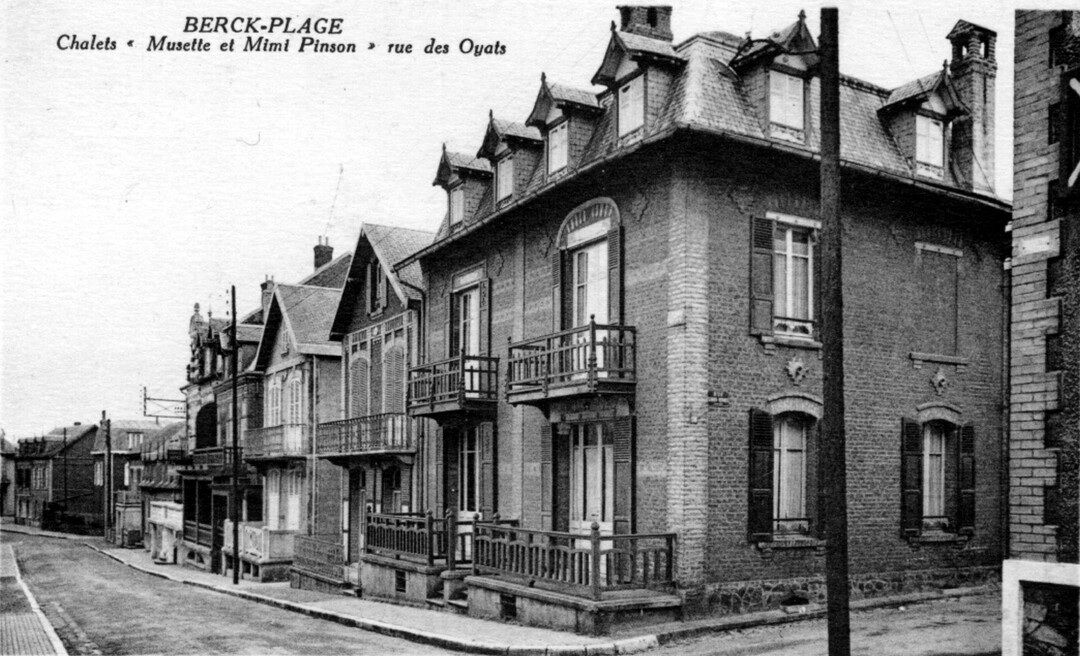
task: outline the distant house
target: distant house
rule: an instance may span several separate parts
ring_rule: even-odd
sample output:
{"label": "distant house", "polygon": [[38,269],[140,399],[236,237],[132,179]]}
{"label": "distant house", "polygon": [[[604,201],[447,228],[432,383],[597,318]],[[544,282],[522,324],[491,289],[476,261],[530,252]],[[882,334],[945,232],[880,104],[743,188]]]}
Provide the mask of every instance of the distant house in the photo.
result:
{"label": "distant house", "polygon": [[15,462],[13,457],[17,452],[17,447],[5,438],[0,436],[0,515],[4,516],[15,515],[15,488],[14,484],[15,474]]}
{"label": "distant house", "polygon": [[140,515],[144,546],[157,562],[176,563],[176,548],[182,534],[182,504],[179,469],[187,463],[190,456],[186,448],[185,422],[176,422],[160,429],[150,435],[141,449],[140,458],[142,468],[138,488],[141,493],[141,510]]}
{"label": "distant house", "polygon": [[138,492],[142,469],[141,450],[149,434],[160,429],[160,425],[152,420],[117,420],[108,421],[109,430],[98,430],[91,454],[94,462],[94,492],[98,503],[103,510],[103,517],[109,540],[125,546],[141,543],[142,533],[140,526],[141,498]]}
{"label": "distant house", "polygon": [[98,429],[95,425],[76,424],[69,426],[59,427],[44,436],[19,440],[18,451],[13,457],[15,470],[16,522],[37,527],[87,533],[99,531],[102,525],[102,502],[93,485],[93,460],[91,452]]}

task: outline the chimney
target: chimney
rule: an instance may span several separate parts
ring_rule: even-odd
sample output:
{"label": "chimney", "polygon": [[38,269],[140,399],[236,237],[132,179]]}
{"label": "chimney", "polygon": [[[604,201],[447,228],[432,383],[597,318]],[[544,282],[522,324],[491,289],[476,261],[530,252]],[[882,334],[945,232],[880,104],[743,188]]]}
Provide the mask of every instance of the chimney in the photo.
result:
{"label": "chimney", "polygon": [[333,257],[333,248],[328,243],[328,238],[325,239],[319,236],[319,242],[314,248],[314,265],[315,269],[318,269],[331,261]]}
{"label": "chimney", "polygon": [[947,37],[952,45],[952,57],[949,67],[952,85],[967,112],[952,122],[950,151],[953,167],[962,186],[977,192],[992,193],[995,179],[995,158],[994,139],[995,119],[996,35],[994,31],[960,20]]}
{"label": "chimney", "polygon": [[671,29],[672,6],[644,6],[632,5],[630,6],[618,6],[621,18],[620,31],[636,34],[650,38],[671,42],[674,38]]}
{"label": "chimney", "polygon": [[76,421],[72,423],[74,424],[72,425],[77,426],[81,426],[81,422],[77,421]]}
{"label": "chimney", "polygon": [[264,281],[260,286],[261,290],[261,297],[262,319],[264,323],[267,319],[267,315],[273,292],[274,286],[274,282],[272,278],[267,275]]}

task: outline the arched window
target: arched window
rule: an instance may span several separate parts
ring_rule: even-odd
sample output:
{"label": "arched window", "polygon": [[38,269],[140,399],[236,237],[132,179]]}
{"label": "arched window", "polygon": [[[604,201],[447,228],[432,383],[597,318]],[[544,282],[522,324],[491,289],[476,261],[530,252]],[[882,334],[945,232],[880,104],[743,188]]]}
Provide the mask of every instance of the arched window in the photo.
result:
{"label": "arched window", "polygon": [[558,247],[552,262],[556,325],[557,330],[587,325],[593,317],[598,324],[622,324],[621,293],[621,258],[622,242],[620,216],[615,203],[605,197],[586,202],[569,213],[559,230]]}

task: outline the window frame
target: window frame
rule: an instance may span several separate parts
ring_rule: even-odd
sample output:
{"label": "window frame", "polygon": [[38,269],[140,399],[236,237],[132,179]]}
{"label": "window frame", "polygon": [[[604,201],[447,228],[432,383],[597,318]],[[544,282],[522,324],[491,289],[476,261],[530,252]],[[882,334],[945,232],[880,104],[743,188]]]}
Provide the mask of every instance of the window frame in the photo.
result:
{"label": "window frame", "polygon": [[[821,224],[811,220],[792,221],[792,217],[774,220],[773,233],[772,258],[773,276],[773,309],[772,330],[775,335],[797,339],[813,339],[815,335],[816,323],[815,291],[816,283],[815,277],[817,234]],[[795,290],[795,261],[806,260],[806,275],[803,289]],[[804,233],[806,237],[806,256],[795,253],[795,233]],[[784,283],[782,288],[776,279],[777,257],[783,257],[784,265]],[[794,309],[800,300],[797,296],[801,292],[805,293],[805,317],[796,315]],[[783,251],[777,250],[778,234],[783,233],[785,246]],[[783,314],[778,306],[783,302]],[[783,290],[783,299],[779,298]]]}
{"label": "window frame", "polygon": [[628,80],[617,89],[617,109],[618,134],[620,138],[630,135],[644,127],[645,121],[646,92],[645,85],[645,74],[641,73]]}
{"label": "window frame", "polygon": [[[807,463],[809,435],[812,425],[812,418],[797,412],[789,412],[773,416],[773,535],[807,535],[810,530],[810,520],[807,510]],[[785,495],[794,487],[798,492],[800,508],[795,516],[780,516],[784,506]],[[796,449],[783,445],[784,427],[794,427],[798,432],[801,448]],[[791,463],[793,453],[800,453],[797,476],[789,480],[787,471],[794,468]]]}
{"label": "window frame", "polygon": [[[806,78],[781,70],[769,69],[768,110],[770,124],[802,133],[806,130]],[[794,88],[798,88],[798,95],[797,104],[791,96]],[[797,116],[797,125],[791,121],[793,116]]]}
{"label": "window frame", "polygon": [[514,160],[513,155],[507,155],[497,160],[495,164],[495,173],[496,203],[501,202],[513,196],[514,192]]}
{"label": "window frame", "polygon": [[451,231],[463,223],[464,216],[465,204],[463,183],[453,187],[448,190],[449,218],[449,223]]}
{"label": "window frame", "polygon": [[[551,175],[563,170],[568,166],[568,160],[569,132],[568,130],[569,120],[564,120],[552,127],[548,132],[547,155],[547,173]],[[554,156],[558,154],[558,159]]]}
{"label": "window frame", "polygon": [[[919,113],[915,117],[915,140],[916,144],[915,153],[915,159],[916,163],[936,169],[944,169],[946,160],[945,153],[945,122],[940,117]],[[935,129],[932,133],[930,128]]]}
{"label": "window frame", "polygon": [[923,439],[922,456],[922,516],[923,530],[949,531],[951,522],[947,512],[950,496],[958,491],[948,489],[946,471],[949,450],[948,445],[953,433],[952,427],[940,421],[929,421],[922,424]]}

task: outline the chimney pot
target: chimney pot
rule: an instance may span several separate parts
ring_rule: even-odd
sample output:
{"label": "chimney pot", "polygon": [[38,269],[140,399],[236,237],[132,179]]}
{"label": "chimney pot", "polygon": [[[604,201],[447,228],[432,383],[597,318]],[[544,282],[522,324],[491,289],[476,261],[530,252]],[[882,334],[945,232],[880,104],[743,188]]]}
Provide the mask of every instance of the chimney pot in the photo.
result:
{"label": "chimney pot", "polygon": [[318,244],[314,248],[314,265],[315,269],[318,269],[331,261],[333,256],[333,248],[328,243],[328,238],[325,243],[320,237]]}
{"label": "chimney pot", "polygon": [[617,7],[620,13],[621,24],[620,29],[624,32],[632,33],[659,40],[672,41],[671,22],[672,6],[625,5]]}

